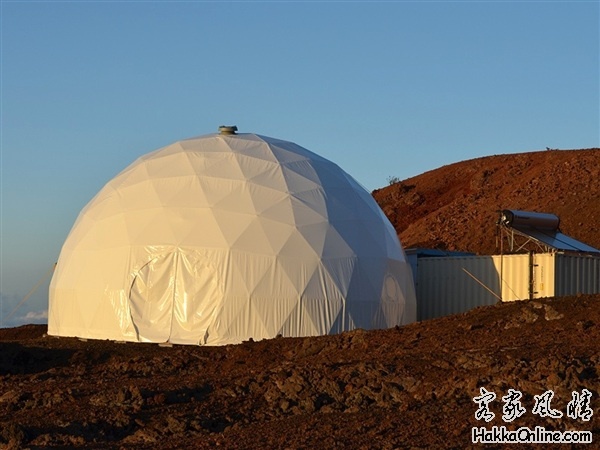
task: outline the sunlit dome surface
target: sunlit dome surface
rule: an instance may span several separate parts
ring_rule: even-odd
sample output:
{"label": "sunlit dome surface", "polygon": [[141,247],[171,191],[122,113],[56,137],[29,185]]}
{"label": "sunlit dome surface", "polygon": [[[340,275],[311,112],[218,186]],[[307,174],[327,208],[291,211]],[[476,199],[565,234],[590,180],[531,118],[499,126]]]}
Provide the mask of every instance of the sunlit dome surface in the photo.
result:
{"label": "sunlit dome surface", "polygon": [[311,336],[337,333],[358,328],[368,329],[387,328],[416,320],[414,288],[410,269],[395,231],[369,193],[337,165],[293,143],[254,134],[213,134],[180,141],[139,158],[113,179],[82,210],[64,244],[50,288],[49,331],[51,335],[145,342],[216,345],[281,336]]}

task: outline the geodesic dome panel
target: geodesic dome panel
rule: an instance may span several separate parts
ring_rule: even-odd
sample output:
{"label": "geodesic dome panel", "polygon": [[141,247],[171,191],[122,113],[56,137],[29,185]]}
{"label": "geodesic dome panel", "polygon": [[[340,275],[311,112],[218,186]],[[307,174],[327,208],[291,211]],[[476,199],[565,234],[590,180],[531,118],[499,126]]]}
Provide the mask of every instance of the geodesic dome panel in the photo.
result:
{"label": "geodesic dome panel", "polygon": [[385,328],[412,322],[416,316],[414,289],[409,267],[395,231],[370,194],[335,164],[295,144],[254,134],[228,135],[213,134],[180,141],[139,158],[108,183],[81,212],[63,246],[50,288],[49,334],[65,336],[147,342],[218,345],[278,336],[311,336],[357,329]]}

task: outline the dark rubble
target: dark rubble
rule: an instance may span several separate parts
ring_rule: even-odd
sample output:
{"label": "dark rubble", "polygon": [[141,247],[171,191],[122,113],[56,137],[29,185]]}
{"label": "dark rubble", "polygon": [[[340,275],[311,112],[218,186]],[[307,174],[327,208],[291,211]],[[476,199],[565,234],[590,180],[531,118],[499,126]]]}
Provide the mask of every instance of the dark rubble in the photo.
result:
{"label": "dark rubble", "polygon": [[[307,338],[281,338],[221,347],[162,346],[46,336],[46,326],[32,325],[0,331],[0,448],[146,448],[161,449],[222,447],[236,449],[259,448],[469,448],[472,427],[504,425],[510,428],[543,426],[548,430],[591,430],[595,442],[600,440],[599,381],[600,295],[580,296],[500,304],[476,309],[467,313],[386,330],[358,330],[339,335]],[[592,420],[571,419],[564,414],[572,392],[584,389],[591,391]],[[526,413],[511,423],[502,421],[502,397],[511,389],[520,390]],[[560,420],[533,414],[534,396],[553,389],[552,407],[564,413]],[[489,407],[496,417],[489,423],[475,419],[480,386],[498,395]]]}

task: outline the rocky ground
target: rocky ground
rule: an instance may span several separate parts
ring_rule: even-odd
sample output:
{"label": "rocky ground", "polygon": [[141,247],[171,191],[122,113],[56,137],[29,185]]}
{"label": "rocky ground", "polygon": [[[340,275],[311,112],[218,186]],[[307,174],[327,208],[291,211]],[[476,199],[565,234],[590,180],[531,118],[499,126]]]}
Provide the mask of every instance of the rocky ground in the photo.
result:
{"label": "rocky ground", "polygon": [[[469,448],[472,427],[505,426],[509,429],[542,426],[549,430],[592,431],[594,442],[600,442],[600,353],[597,344],[600,338],[600,294],[510,303],[480,308],[467,313],[387,330],[350,332],[335,336],[307,338],[282,338],[222,347],[161,346],[49,337],[43,325],[0,330],[0,448],[144,448],[161,449],[221,447],[237,449],[270,448]],[[570,418],[565,414],[573,391],[581,392],[590,391],[593,416],[587,421],[582,417]],[[525,414],[511,422],[502,421],[502,398],[511,389],[521,391]],[[478,405],[473,401],[482,387],[498,396],[489,406],[495,417],[490,423],[475,418]],[[550,406],[564,413],[559,419],[534,415],[535,396],[550,390],[555,393]]]}

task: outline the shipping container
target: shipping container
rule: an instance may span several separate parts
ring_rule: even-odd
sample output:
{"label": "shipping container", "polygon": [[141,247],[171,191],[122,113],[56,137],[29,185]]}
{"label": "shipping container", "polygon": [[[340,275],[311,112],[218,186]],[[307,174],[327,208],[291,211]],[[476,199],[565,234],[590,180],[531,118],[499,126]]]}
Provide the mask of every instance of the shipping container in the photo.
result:
{"label": "shipping container", "polygon": [[567,295],[600,293],[600,257],[594,256],[565,254],[556,252],[507,255],[435,257],[419,257],[413,267],[416,284],[418,321],[467,311],[475,307],[494,304],[500,301],[513,301]]}

